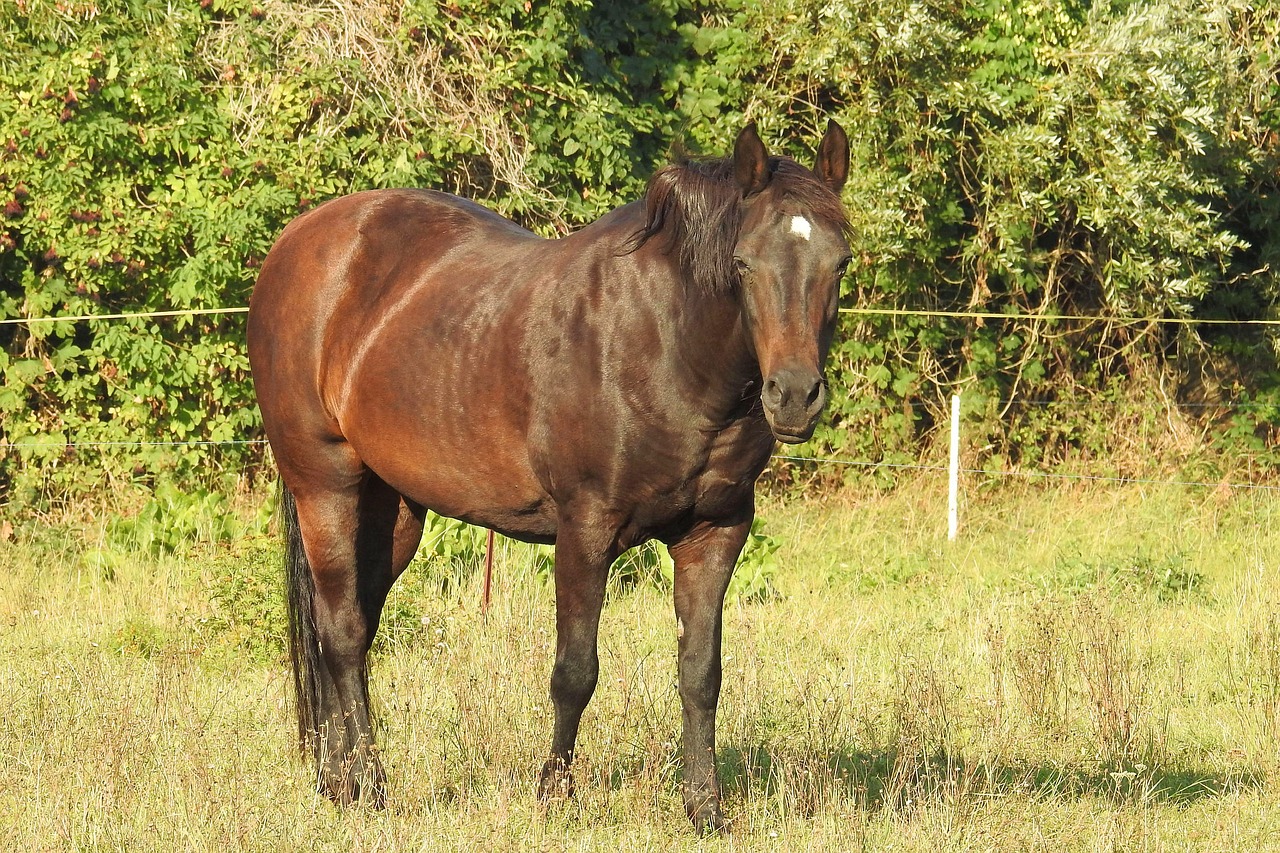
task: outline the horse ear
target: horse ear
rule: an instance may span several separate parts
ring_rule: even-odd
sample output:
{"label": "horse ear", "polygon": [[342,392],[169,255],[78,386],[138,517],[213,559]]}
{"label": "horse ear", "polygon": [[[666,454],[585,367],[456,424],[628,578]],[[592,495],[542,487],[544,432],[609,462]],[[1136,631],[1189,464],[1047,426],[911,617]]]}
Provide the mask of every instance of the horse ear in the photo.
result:
{"label": "horse ear", "polygon": [[758,134],[755,122],[751,122],[738,134],[734,149],[734,161],[735,179],[742,192],[744,198],[749,197],[763,190],[767,185],[771,177],[767,151]]}
{"label": "horse ear", "polygon": [[847,136],[843,128],[832,118],[817,151],[814,171],[819,179],[838,194],[846,182],[849,164],[849,145]]}

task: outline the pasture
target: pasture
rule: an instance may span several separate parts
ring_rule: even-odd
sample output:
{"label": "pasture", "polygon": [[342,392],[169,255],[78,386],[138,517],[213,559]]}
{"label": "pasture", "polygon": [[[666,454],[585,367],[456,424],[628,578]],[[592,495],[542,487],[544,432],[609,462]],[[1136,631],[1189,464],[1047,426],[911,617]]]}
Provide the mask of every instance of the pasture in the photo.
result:
{"label": "pasture", "polygon": [[389,809],[338,811],[314,793],[295,750],[276,539],[252,532],[220,543],[194,538],[175,553],[135,548],[105,521],[21,526],[0,547],[0,848],[20,850],[985,850],[1280,850],[1280,494],[1163,486],[1007,485],[969,501],[958,543],[946,543],[941,477],[892,491],[761,500],[766,532],[780,540],[771,597],[727,603],[719,743],[730,838],[698,838],[681,807],[674,625],[669,593],[649,584],[611,590],[601,628],[601,683],[581,725],[577,801],[541,809],[533,797],[551,723],[546,685],[555,646],[552,589],[527,546],[503,542],[497,555],[494,604],[486,620],[478,615],[480,576],[474,565],[420,560],[393,591],[372,660],[372,689],[389,784]]}

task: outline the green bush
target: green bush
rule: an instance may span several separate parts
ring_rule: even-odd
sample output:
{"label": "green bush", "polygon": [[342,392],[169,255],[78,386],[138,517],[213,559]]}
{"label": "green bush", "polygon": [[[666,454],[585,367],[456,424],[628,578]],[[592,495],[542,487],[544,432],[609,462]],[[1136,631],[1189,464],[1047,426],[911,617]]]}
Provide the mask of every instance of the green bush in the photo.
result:
{"label": "green bush", "polygon": [[[137,12],[98,9],[93,3],[3,2],[0,7],[0,147],[0,199],[6,203],[0,262],[0,318],[35,317],[244,305],[252,280],[251,260],[264,252],[289,203],[274,184],[246,171],[229,125],[191,59],[208,17],[195,5],[136,4]],[[241,317],[211,317],[83,323],[35,323],[1,327],[0,425],[15,449],[0,460],[0,487],[23,505],[70,493],[112,488],[164,473],[187,479],[211,464],[238,464],[243,453],[194,443],[245,439],[257,429],[247,377]]]}

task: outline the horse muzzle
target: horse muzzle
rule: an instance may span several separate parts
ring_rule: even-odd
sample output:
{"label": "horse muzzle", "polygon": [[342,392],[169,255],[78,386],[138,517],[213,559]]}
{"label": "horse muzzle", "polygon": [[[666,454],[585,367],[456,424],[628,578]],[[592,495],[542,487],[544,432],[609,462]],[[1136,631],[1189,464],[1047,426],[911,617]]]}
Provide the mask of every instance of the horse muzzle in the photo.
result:
{"label": "horse muzzle", "polygon": [[820,374],[804,368],[784,368],[770,375],[764,382],[761,394],[762,407],[767,421],[775,437],[783,443],[796,444],[808,440],[812,435],[826,402],[826,387]]}

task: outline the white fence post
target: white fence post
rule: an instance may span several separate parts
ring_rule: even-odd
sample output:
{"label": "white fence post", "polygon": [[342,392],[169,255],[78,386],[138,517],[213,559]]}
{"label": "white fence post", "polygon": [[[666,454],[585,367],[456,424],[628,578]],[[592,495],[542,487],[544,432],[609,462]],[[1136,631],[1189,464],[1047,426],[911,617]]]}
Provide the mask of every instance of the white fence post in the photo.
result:
{"label": "white fence post", "polygon": [[958,528],[959,447],[960,439],[960,394],[953,394],[951,402],[949,480],[948,515],[948,540],[953,541],[957,538]]}

